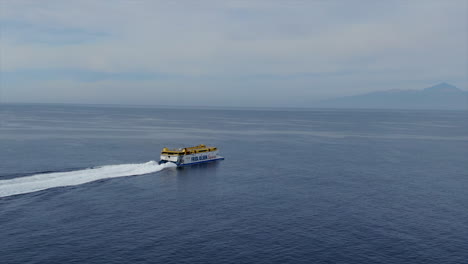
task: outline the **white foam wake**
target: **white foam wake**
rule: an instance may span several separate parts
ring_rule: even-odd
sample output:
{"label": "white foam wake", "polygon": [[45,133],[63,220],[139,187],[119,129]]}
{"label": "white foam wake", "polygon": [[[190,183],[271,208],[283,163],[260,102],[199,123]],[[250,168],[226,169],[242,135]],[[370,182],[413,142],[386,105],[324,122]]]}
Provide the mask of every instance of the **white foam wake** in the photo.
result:
{"label": "white foam wake", "polygon": [[154,161],[150,161],[150,162],[138,164],[132,164],[110,165],[87,169],[67,172],[62,172],[39,174],[30,176],[4,180],[0,180],[0,197],[4,197],[19,194],[29,193],[56,187],[69,186],[77,185],[103,179],[146,174],[159,171],[169,167],[175,167],[176,165],[172,163],[159,164]]}

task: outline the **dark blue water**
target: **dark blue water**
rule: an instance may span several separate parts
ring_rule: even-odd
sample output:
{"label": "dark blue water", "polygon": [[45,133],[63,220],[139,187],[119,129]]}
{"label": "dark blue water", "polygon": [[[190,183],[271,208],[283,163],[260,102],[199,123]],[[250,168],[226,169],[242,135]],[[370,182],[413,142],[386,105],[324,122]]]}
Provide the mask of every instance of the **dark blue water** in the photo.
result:
{"label": "dark blue water", "polygon": [[[0,191],[21,191],[18,195],[4,195],[0,199],[0,263],[385,263],[468,263],[468,112],[444,111],[324,110],[212,110],[190,109],[123,108],[80,106],[2,105],[0,112]],[[162,148],[202,144],[218,146],[226,160],[211,164],[180,169],[168,168],[160,170],[149,161],[157,159]],[[129,175],[140,174],[142,168],[156,171],[149,174],[112,178],[112,172],[122,170]],[[90,176],[91,182],[67,187],[77,178]],[[57,187],[32,192],[35,185]],[[21,177],[26,183],[17,182]]]}

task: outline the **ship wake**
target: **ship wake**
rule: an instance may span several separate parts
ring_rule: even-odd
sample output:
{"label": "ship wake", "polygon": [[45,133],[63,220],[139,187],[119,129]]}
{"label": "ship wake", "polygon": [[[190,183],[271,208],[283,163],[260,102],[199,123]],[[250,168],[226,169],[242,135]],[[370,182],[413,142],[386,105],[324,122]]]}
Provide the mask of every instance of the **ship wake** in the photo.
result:
{"label": "ship wake", "polygon": [[5,180],[0,180],[0,197],[5,197],[14,195],[34,192],[57,187],[71,186],[78,185],[103,179],[113,178],[127,176],[131,176],[147,174],[157,172],[170,167],[175,167],[176,165],[172,163],[159,164],[154,161],[149,161],[149,162],[137,164],[129,164],[111,165],[66,172],[60,172],[36,174],[31,176],[22,177]]}

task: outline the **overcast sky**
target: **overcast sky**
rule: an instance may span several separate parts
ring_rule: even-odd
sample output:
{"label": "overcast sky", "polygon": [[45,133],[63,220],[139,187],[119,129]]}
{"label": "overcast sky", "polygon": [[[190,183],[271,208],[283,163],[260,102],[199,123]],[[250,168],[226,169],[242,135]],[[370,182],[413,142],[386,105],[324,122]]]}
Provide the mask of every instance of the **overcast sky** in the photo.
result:
{"label": "overcast sky", "polygon": [[316,100],[337,96],[389,89],[421,89],[444,81],[463,89],[468,88],[468,0],[405,0],[401,1],[331,0],[261,1],[249,0],[227,1],[158,1],[154,0],[98,1],[48,1],[0,0],[0,100],[4,102],[79,103],[229,106],[307,106]]}

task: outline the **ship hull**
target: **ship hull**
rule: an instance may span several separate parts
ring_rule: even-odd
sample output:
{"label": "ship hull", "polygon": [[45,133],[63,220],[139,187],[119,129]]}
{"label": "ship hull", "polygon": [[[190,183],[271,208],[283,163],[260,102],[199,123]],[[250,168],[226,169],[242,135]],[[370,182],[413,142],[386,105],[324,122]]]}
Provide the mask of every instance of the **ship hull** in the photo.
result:
{"label": "ship hull", "polygon": [[215,152],[207,152],[199,153],[184,155],[161,155],[161,158],[159,164],[168,163],[166,162],[171,162],[175,164],[179,167],[197,164],[211,162],[220,160],[224,160],[224,157],[218,155],[217,151],[213,151]]}
{"label": "ship hull", "polygon": [[205,163],[212,162],[220,160],[224,160],[224,157],[219,157],[219,158],[207,160],[195,162],[189,163],[179,164],[178,167],[193,165]]}

